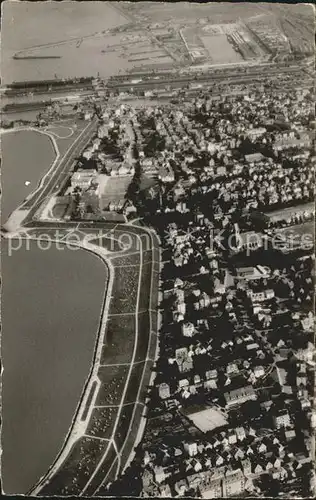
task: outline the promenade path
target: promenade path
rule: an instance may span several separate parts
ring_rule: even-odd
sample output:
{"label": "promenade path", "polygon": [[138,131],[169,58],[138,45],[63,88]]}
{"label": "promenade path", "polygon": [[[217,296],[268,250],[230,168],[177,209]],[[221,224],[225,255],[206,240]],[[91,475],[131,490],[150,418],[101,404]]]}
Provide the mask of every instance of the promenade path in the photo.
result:
{"label": "promenade path", "polygon": [[[88,496],[99,495],[126,467],[133,455],[135,444],[139,442],[144,431],[148,387],[153,381],[152,367],[157,354],[158,332],[158,279],[160,262],[159,241],[153,231],[125,224],[105,224],[100,234],[100,228],[96,229],[79,224],[70,228],[51,225],[24,229],[24,238],[42,239],[43,231],[53,240],[55,232],[59,230],[59,243],[74,244],[94,253],[102,259],[109,270],[93,364],[69,432],[58,456],[48,472],[31,491],[31,495],[69,495]],[[71,243],[71,234],[75,241]]]}

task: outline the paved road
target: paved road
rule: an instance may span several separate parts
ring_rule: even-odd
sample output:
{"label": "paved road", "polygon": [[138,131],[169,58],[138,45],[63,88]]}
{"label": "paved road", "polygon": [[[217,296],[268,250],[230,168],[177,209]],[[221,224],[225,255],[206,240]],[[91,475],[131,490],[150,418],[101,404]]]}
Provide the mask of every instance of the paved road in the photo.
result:
{"label": "paved road", "polygon": [[97,118],[93,118],[66,152],[60,160],[55,170],[51,175],[41,192],[30,198],[21,208],[26,209],[30,209],[30,211],[24,222],[25,225],[31,222],[36,212],[45,199],[55,191],[58,191],[63,184],[67,181],[71,168],[74,164],[75,158],[79,156],[96,132],[98,122]]}

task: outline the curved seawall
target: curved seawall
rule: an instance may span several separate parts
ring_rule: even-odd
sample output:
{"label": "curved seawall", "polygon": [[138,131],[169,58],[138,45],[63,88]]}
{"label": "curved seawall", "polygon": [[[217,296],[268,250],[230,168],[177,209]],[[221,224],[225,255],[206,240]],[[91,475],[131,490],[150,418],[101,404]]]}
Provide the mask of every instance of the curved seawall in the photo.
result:
{"label": "curved seawall", "polygon": [[48,251],[41,250],[35,242],[24,242],[21,249],[8,256],[8,241],[2,239],[2,356],[4,368],[3,377],[2,477],[4,493],[24,493],[45,474],[58,454],[67,434],[91,368],[107,276],[105,264],[88,251],[66,249],[58,251],[54,244]]}

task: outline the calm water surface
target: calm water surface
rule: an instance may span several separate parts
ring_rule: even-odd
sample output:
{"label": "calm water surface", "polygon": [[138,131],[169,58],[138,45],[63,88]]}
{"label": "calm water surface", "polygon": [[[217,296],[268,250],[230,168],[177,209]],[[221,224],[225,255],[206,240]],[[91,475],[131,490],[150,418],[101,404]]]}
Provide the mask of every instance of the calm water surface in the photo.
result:
{"label": "calm water surface", "polygon": [[[4,5],[3,12],[1,55],[2,79],[5,84],[14,81],[54,79],[56,74],[58,78],[77,76],[95,76],[99,72],[105,74],[118,71],[122,62],[117,58],[105,58],[101,51],[105,46],[100,46],[96,52],[94,44],[83,43],[81,47],[71,46],[64,46],[62,50],[62,59],[40,60],[27,60],[23,61],[13,60],[12,57],[16,51],[33,46],[88,35],[118,26],[127,23],[126,18],[107,2],[81,2],[66,1],[60,2],[8,2]],[[54,49],[53,54],[60,53]]]}
{"label": "calm water surface", "polygon": [[40,250],[33,241],[28,252],[25,246],[8,256],[8,241],[2,239],[2,356],[4,368],[3,379],[2,478],[5,494],[26,493],[47,470],[59,451],[69,428],[91,365],[106,279],[106,268],[98,258],[82,250],[58,250],[54,247],[47,251]]}
{"label": "calm water surface", "polygon": [[[3,225],[9,216],[37,186],[39,181],[49,169],[56,156],[53,146],[49,137],[36,131],[24,131],[5,133],[1,135],[2,164],[1,173],[1,181],[3,192],[1,200],[1,221]],[[24,184],[27,180],[31,183],[27,186]]]}

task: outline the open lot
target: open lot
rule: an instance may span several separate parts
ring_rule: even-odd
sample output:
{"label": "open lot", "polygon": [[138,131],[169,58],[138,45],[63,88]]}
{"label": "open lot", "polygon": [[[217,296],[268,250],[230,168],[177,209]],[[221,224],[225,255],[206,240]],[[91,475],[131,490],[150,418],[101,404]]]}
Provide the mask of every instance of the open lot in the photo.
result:
{"label": "open lot", "polygon": [[187,415],[187,418],[193,422],[193,424],[203,432],[207,432],[219,427],[223,426],[227,424],[227,422],[222,413],[216,409],[210,408],[209,408],[193,413]]}
{"label": "open lot", "polygon": [[125,199],[126,192],[129,185],[132,179],[131,175],[113,177],[102,175],[100,185],[99,187],[101,195],[101,210],[107,209],[111,202],[116,203],[120,201]]}

